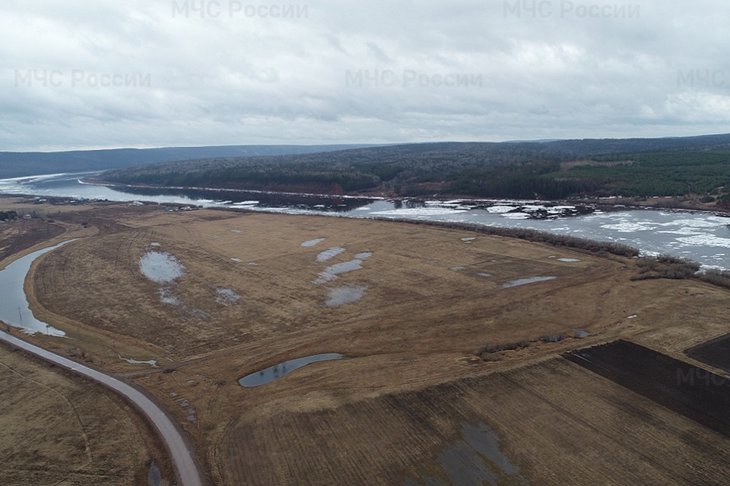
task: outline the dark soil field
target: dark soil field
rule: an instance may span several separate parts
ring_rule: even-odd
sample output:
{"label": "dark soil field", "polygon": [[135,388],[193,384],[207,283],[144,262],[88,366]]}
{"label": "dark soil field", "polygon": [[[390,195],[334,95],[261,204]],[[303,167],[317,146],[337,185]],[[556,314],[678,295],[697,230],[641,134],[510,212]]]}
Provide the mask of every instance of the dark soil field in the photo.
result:
{"label": "dark soil field", "polygon": [[656,402],[717,432],[730,438],[730,381],[718,375],[636,344],[622,340],[610,343],[564,354],[567,359]]}
{"label": "dark soil field", "polygon": [[361,484],[374,485],[521,485],[525,484],[548,485],[722,485],[730,472],[730,441],[725,437],[645,397],[560,357],[525,367],[481,377],[470,378],[410,392],[396,393],[316,410],[293,410],[256,418],[243,416],[237,427],[229,429],[221,444],[227,484],[246,485],[294,484],[311,485]]}
{"label": "dark soil field", "polygon": [[692,358],[707,364],[716,368],[724,370],[730,373],[730,334],[729,334],[687,350],[686,354]]}

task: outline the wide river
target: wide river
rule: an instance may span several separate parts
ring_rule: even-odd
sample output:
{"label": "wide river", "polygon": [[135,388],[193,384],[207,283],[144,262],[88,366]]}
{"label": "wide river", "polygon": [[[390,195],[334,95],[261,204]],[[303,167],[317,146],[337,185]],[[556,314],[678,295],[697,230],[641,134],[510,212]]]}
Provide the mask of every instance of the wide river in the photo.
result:
{"label": "wide river", "polygon": [[[141,201],[159,203],[172,203],[208,207],[221,207],[300,214],[324,213],[332,215],[363,218],[374,217],[463,222],[494,226],[528,228],[597,240],[618,242],[636,247],[646,254],[670,254],[695,260],[707,268],[730,269],[730,218],[716,215],[712,213],[645,209],[593,213],[588,215],[542,219],[530,219],[529,213],[543,210],[541,203],[531,202],[503,201],[478,204],[463,200],[454,201],[418,200],[395,201],[379,199],[290,195],[256,192],[221,191],[200,189],[121,189],[79,182],[85,174],[61,174],[0,180],[0,194],[49,196],[116,201]],[[560,210],[547,208],[549,213]]]}

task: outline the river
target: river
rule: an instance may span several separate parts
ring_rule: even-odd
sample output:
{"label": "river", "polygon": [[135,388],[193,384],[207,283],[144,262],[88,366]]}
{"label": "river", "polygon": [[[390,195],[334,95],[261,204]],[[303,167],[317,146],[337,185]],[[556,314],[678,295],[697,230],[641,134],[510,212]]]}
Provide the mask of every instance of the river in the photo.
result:
{"label": "river", "polygon": [[246,191],[228,191],[174,188],[170,189],[115,188],[80,182],[81,178],[89,174],[58,174],[0,180],[0,194],[31,195],[42,197],[62,197],[112,201],[168,203],[207,207],[221,207],[300,214],[322,214],[366,218],[372,217],[476,223],[491,226],[528,228],[597,240],[618,242],[639,248],[644,254],[653,255],[665,253],[697,261],[705,268],[730,269],[730,218],[704,212],[643,209],[605,212],[598,211],[580,216],[556,217],[561,208],[548,208],[548,219],[533,219],[529,215],[546,210],[541,203],[521,201],[493,201],[488,204],[466,200],[445,201],[435,200],[413,200],[397,201],[356,197],[332,197],[317,195],[300,195]]}

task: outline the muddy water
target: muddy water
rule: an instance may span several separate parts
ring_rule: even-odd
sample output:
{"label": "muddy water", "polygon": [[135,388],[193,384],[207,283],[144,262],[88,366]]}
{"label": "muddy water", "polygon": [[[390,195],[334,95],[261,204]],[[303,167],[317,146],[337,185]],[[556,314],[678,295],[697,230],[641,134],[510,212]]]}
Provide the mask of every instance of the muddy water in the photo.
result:
{"label": "muddy water", "polygon": [[267,384],[285,376],[290,373],[300,368],[312,363],[324,361],[339,360],[344,358],[343,354],[335,353],[324,353],[290,360],[256,372],[239,379],[239,384],[246,388],[251,388]]}
{"label": "muddy water", "polygon": [[65,336],[64,332],[48,325],[35,317],[30,309],[24,287],[24,282],[32,264],[39,257],[70,242],[69,241],[31,253],[13,262],[0,272],[0,320],[13,327],[22,329],[29,334],[34,334],[39,332],[43,334],[60,337]]}

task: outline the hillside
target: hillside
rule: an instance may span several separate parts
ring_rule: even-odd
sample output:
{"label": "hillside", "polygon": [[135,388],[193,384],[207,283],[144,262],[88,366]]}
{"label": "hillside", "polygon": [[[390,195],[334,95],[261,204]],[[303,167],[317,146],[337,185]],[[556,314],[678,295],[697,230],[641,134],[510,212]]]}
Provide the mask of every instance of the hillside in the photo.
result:
{"label": "hillside", "polygon": [[576,140],[541,142],[471,143],[450,142],[373,147],[317,153],[274,156],[218,157],[107,172],[102,176],[105,181],[125,184],[293,191],[311,191],[336,194],[347,193],[377,193],[397,196],[446,195],[489,197],[560,199],[578,196],[603,196],[614,195],[637,196],[698,194],[708,197],[724,197],[724,186],[730,187],[730,134],[685,138]]}
{"label": "hillside", "polygon": [[292,154],[316,153],[347,148],[362,147],[362,145],[236,145],[231,146],[180,147],[166,148],[136,149],[125,148],[119,149],[54,152],[0,152],[0,178],[20,177],[24,176],[68,172],[96,171],[184,160],[220,157],[269,156]]}

